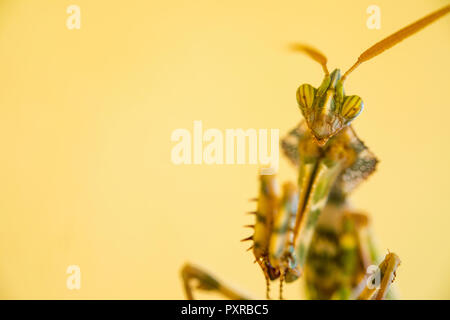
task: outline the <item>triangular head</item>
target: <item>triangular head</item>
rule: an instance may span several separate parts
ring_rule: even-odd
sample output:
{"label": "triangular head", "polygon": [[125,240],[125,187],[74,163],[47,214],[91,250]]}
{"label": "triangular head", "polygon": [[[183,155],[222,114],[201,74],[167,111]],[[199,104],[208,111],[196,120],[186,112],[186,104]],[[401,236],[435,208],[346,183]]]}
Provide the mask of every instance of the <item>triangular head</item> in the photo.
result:
{"label": "triangular head", "polygon": [[359,115],[363,108],[363,100],[357,95],[345,96],[343,85],[339,69],[335,69],[331,74],[326,75],[321,85],[317,89],[308,84],[304,84],[299,87],[297,91],[297,100],[300,109],[311,131],[316,139],[318,144],[322,146],[333,136],[346,126]]}
{"label": "triangular head", "polygon": [[336,69],[330,74],[327,67],[327,59],[325,55],[318,50],[309,46],[302,44],[295,44],[291,45],[291,49],[304,53],[320,64],[324,70],[325,76],[320,86],[316,88],[308,84],[304,84],[299,87],[297,91],[297,100],[301,111],[306,120],[308,126],[319,145],[324,146],[328,140],[345,127],[360,114],[363,108],[363,103],[361,97],[354,95],[346,96],[344,92],[343,84],[348,75],[362,63],[369,60],[385,51],[406,38],[414,34],[436,20],[450,12],[450,4],[405,27],[375,44],[361,54],[357,60],[345,73],[341,78],[340,69]]}

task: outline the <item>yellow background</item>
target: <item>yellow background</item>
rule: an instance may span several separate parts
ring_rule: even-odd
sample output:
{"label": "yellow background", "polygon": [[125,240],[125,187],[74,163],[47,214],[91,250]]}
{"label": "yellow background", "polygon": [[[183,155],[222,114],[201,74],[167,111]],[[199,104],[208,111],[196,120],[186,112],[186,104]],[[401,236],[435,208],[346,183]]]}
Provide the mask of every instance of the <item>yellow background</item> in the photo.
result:
{"label": "yellow background", "polygon": [[[436,0],[408,1],[199,1],[1,0],[0,11],[0,298],[183,298],[178,268],[187,260],[198,263],[258,297],[264,297],[264,279],[240,239],[250,233],[241,227],[253,220],[243,212],[255,209],[247,200],[257,194],[257,165],[173,165],[170,159],[172,131],[180,127],[192,130],[193,120],[202,120],[205,128],[279,128],[282,135],[300,120],[294,93],[300,83],[319,84],[323,77],[321,67],[304,57],[286,51],[287,42],[306,41],[328,54],[330,67],[348,68],[365,48],[398,29],[449,2]],[[356,70],[346,83],[346,93],[361,95],[366,107],[354,124],[359,135],[381,160],[376,174],[353,194],[353,204],[371,213],[381,249],[394,251],[403,259],[396,280],[402,298],[450,298],[450,154],[449,55],[450,15]],[[66,7],[73,3],[81,7],[81,30],[66,29]],[[66,267],[72,264],[81,266],[81,290],[66,289]],[[381,7],[381,30],[368,30],[366,8],[373,3]],[[295,180],[295,171],[282,159],[280,172],[281,178]],[[297,283],[288,286],[287,297],[296,299],[301,291]]]}

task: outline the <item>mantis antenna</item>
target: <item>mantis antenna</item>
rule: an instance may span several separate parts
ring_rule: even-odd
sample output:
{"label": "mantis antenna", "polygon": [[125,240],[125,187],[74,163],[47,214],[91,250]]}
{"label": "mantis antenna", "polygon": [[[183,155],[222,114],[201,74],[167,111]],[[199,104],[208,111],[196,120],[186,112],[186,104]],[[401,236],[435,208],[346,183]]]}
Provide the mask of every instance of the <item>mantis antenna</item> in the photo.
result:
{"label": "mantis antenna", "polygon": [[310,57],[321,65],[324,71],[326,76],[328,76],[329,72],[327,66],[327,59],[325,55],[323,53],[316,49],[312,47],[305,45],[297,43],[295,43],[290,45],[291,50],[305,53]]}
{"label": "mantis antenna", "polygon": [[371,59],[400,42],[404,39],[414,34],[433,22],[446,14],[450,11],[450,5],[448,5],[434,12],[411,24],[401,29],[393,34],[378,42],[368,49],[361,54],[356,62],[350,69],[346,71],[341,80],[344,81],[348,75],[362,63]]}

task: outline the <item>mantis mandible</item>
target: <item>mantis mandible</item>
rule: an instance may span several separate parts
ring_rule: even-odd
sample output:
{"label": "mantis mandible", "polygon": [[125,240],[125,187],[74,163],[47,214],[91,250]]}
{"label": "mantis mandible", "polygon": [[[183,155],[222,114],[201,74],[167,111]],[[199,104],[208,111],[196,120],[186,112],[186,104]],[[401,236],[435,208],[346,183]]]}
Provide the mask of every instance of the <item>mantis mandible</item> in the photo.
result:
{"label": "mantis mandible", "polygon": [[[357,60],[342,76],[338,68],[329,73],[326,56],[318,50],[304,44],[293,44],[290,49],[304,53],[320,64],[324,72],[324,79],[318,88],[306,83],[299,87],[296,95],[299,108],[304,118],[281,142],[285,155],[298,169],[298,184],[286,183],[280,188],[275,175],[260,175],[260,187],[255,214],[255,224],[247,226],[254,229],[253,235],[243,240],[254,242],[250,248],[266,279],[266,297],[269,298],[270,282],[279,278],[280,286],[279,294],[282,299],[283,283],[295,282],[300,276],[305,278],[308,298],[317,299],[383,299],[392,294],[388,292],[400,262],[397,254],[389,252],[381,262],[374,244],[368,216],[351,208],[347,200],[348,194],[375,170],[377,160],[355,133],[350,123],[363,111],[363,101],[358,95],[345,95],[344,84],[349,75],[361,64],[373,58],[424,28],[450,11],[450,4],[397,31],[375,44],[361,54]],[[191,280],[197,280],[200,289],[217,291],[232,299],[247,299],[248,297],[230,288],[203,270],[187,263],[181,271],[188,299],[193,299]],[[367,285],[366,269],[373,264],[378,264],[381,279],[378,287]]]}

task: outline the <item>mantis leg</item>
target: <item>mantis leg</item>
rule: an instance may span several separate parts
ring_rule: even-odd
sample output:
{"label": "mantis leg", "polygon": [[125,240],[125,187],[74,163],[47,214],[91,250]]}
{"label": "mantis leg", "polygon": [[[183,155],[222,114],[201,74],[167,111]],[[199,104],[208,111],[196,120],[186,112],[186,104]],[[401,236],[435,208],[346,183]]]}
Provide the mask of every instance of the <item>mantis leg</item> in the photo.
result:
{"label": "mantis leg", "polygon": [[[371,227],[370,220],[365,214],[352,212],[347,216],[354,221],[356,227],[358,242],[359,254],[364,274],[370,266],[375,265],[381,263],[382,256],[380,256],[378,248],[376,244],[376,239],[374,235]],[[386,295],[386,299],[396,299],[397,294],[396,293],[395,286],[391,285]],[[354,296],[358,296],[360,292],[364,289],[365,285],[365,279],[362,279],[359,286],[354,290]]]}
{"label": "mantis leg", "polygon": [[[221,294],[225,297],[232,300],[249,300],[249,298],[226,285],[222,282],[218,280],[213,276],[201,269],[188,263],[186,263],[182,268],[181,272],[185,293],[188,300],[194,300],[193,291],[195,289],[198,289],[206,291],[215,291]],[[197,281],[197,286],[194,288],[192,282]]]}
{"label": "mantis leg", "polygon": [[366,279],[362,280],[366,282],[366,284],[358,299],[359,300],[381,300],[385,299],[389,288],[395,279],[397,269],[400,264],[400,259],[396,254],[392,253],[388,253],[383,261],[380,263],[379,268],[380,282],[378,286],[373,285]]}

